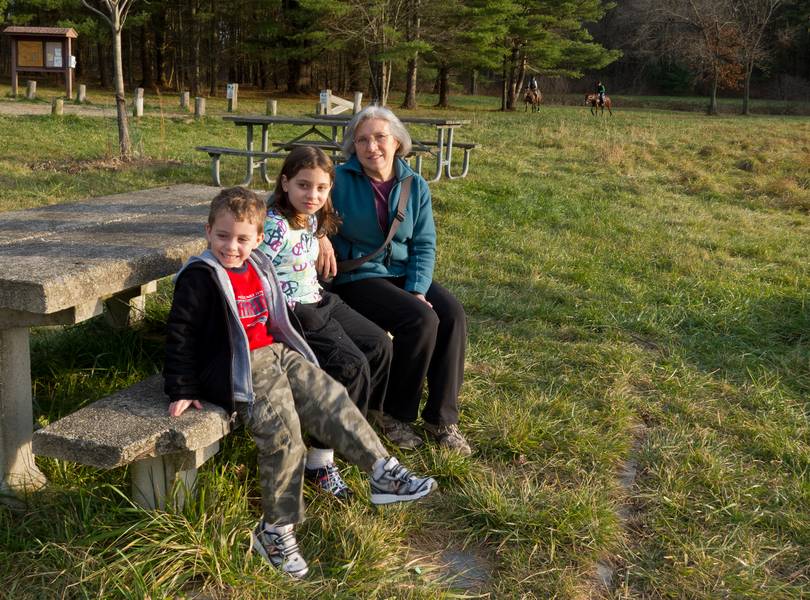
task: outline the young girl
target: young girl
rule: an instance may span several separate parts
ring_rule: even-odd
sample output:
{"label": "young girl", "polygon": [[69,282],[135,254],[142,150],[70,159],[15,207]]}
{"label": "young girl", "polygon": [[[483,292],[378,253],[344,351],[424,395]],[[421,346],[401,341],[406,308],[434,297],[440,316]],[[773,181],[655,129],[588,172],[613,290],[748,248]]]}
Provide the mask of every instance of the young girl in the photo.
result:
{"label": "young girl", "polygon": [[[350,397],[365,416],[368,409],[380,410],[387,386],[393,345],[386,332],[342,302],[338,296],[322,290],[318,280],[315,265],[318,255],[318,237],[335,233],[340,221],[332,206],[330,194],[334,178],[334,166],[329,157],[317,147],[302,146],[294,148],[286,158],[276,182],[275,190],[268,202],[268,211],[264,227],[264,239],[259,249],[272,259],[288,304],[301,326],[302,333],[315,354],[323,370],[346,387]],[[342,499],[351,493],[334,464],[334,451],[313,439],[307,456],[305,476],[326,491]]]}

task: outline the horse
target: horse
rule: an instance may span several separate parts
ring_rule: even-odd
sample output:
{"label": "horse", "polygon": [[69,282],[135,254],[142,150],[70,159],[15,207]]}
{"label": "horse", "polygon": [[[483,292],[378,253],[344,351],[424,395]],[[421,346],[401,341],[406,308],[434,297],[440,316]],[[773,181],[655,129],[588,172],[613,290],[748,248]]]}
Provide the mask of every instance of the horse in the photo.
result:
{"label": "horse", "polygon": [[530,104],[533,112],[539,112],[540,104],[542,100],[542,94],[539,89],[533,90],[527,87],[524,94],[524,103],[525,107],[524,112],[528,111]]}
{"label": "horse", "polygon": [[598,108],[601,108],[601,114],[602,116],[606,107],[612,117],[612,104],[610,99],[606,94],[604,97],[604,104],[599,104],[598,94],[594,93],[585,94],[585,105],[590,106],[591,114],[595,116]]}

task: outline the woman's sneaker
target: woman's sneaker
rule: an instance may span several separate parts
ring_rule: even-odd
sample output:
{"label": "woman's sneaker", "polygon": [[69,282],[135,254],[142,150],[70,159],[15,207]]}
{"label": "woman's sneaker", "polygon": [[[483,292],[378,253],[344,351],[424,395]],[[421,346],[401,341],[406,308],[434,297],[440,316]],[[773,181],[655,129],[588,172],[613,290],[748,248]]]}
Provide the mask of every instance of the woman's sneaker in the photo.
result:
{"label": "woman's sneaker", "polygon": [[369,410],[369,422],[376,425],[382,434],[394,445],[401,449],[409,450],[414,449],[422,445],[423,441],[421,437],[415,433],[409,424],[398,420],[387,414],[377,411]]}
{"label": "woman's sneaker", "polygon": [[335,463],[330,463],[323,467],[313,469],[305,468],[305,478],[316,486],[321,490],[333,496],[339,500],[344,501],[350,499],[352,495],[352,491],[341,477],[339,470]]}
{"label": "woman's sneaker", "polygon": [[469,456],[472,452],[471,447],[460,431],[457,424],[445,425],[435,425],[424,421],[423,427],[427,434],[437,442],[439,446],[452,450],[463,456]]}
{"label": "woman's sneaker", "polygon": [[308,566],[301,554],[291,525],[280,528],[284,532],[276,532],[268,530],[262,519],[252,533],[252,545],[255,550],[275,567],[295,578],[304,578],[308,572]]}
{"label": "woman's sneaker", "polygon": [[388,457],[384,462],[378,461],[370,476],[371,494],[371,503],[379,505],[416,500],[425,496],[438,487],[436,481],[430,477],[417,477],[399,463],[395,457]]}

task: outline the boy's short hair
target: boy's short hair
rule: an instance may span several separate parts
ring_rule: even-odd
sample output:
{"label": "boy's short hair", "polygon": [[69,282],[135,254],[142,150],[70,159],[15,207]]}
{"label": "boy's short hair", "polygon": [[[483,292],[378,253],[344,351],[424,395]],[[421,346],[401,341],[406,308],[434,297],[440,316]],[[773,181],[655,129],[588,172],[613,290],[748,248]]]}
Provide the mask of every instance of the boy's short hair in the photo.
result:
{"label": "boy's short hair", "polygon": [[263,233],[266,210],[266,201],[250,189],[239,186],[221,190],[211,202],[208,219],[209,226],[213,227],[215,219],[222,211],[229,211],[237,221],[243,222],[256,223],[259,232]]}

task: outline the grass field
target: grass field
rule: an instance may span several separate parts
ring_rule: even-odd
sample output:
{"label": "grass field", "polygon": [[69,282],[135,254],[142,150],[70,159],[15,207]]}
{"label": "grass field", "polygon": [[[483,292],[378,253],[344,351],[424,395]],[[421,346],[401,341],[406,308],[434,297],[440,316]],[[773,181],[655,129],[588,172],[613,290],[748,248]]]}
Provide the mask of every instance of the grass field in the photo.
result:
{"label": "grass field", "polygon": [[[810,590],[810,155],[810,119],[798,117],[716,117],[656,110],[617,110],[613,118],[592,118],[584,107],[544,107],[539,114],[500,114],[491,99],[459,99],[451,111],[422,110],[417,114],[460,114],[472,120],[456,137],[479,143],[469,178],[432,185],[439,240],[437,279],[454,291],[466,306],[470,328],[461,422],[476,450],[465,460],[427,448],[405,456],[408,465],[438,475],[441,491],[418,506],[376,512],[363,500],[345,509],[310,495],[309,519],[298,537],[314,571],[304,584],[287,581],[248,552],[248,533],[258,515],[255,454],[244,434],[233,435],[218,456],[203,467],[197,500],[178,513],[146,513],[128,504],[126,470],[102,471],[38,458],[51,484],[21,511],[0,508],[0,589],[11,598],[268,598],[455,598],[800,598]],[[213,116],[202,122],[149,117],[132,126],[139,159],[132,167],[117,164],[114,122],[99,118],[0,117],[0,210],[11,210],[178,182],[209,183],[207,158],[192,150],[199,144],[242,145],[245,133]],[[116,333],[97,320],[63,330],[38,330],[32,344],[36,420],[43,424],[160,369],[163,325],[172,289],[163,281],[141,328]],[[442,563],[455,554],[467,556],[485,576],[447,581]],[[281,101],[283,114],[310,113],[315,100]],[[242,164],[225,159],[224,181],[239,181]],[[262,110],[261,100],[244,100],[241,112]],[[360,472],[348,470],[353,488],[364,490]]]}

